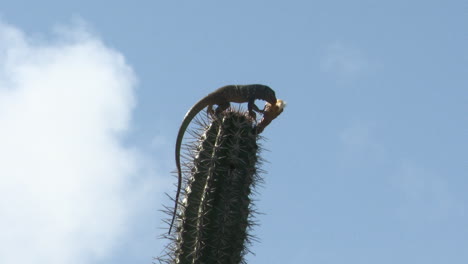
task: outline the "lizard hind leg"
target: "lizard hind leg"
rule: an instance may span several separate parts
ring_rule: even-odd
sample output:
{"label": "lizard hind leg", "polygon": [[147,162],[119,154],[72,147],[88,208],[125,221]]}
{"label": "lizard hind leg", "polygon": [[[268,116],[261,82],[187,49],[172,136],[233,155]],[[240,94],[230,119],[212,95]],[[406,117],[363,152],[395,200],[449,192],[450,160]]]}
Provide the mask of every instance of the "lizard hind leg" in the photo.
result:
{"label": "lizard hind leg", "polygon": [[210,115],[212,117],[214,117],[215,113],[215,111],[213,109],[213,105],[208,105],[207,110],[207,116],[209,119]]}
{"label": "lizard hind leg", "polygon": [[219,104],[215,111],[215,114],[218,116],[223,112],[229,108],[230,108],[230,103],[228,102],[220,104]]}
{"label": "lizard hind leg", "polygon": [[209,120],[211,116],[211,119],[215,119],[220,116],[220,114],[230,107],[230,103],[226,103],[228,104],[222,104],[218,105],[214,111],[213,109],[213,105],[208,105],[207,110],[207,117]]}

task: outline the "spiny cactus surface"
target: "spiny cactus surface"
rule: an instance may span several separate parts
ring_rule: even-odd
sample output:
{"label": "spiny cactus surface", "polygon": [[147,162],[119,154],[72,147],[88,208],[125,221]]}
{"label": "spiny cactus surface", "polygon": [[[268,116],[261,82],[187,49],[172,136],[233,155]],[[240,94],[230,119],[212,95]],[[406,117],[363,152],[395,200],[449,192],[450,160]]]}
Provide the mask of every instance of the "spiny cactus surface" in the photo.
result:
{"label": "spiny cactus surface", "polygon": [[247,247],[250,243],[251,238],[248,234],[249,228],[252,224],[252,212],[251,195],[252,189],[260,179],[257,173],[259,164],[257,140],[259,136],[256,133],[251,119],[238,111],[227,111],[212,120],[199,135],[197,142],[190,148],[191,159],[186,165],[185,175],[186,179],[185,197],[182,202],[177,217],[177,231],[166,251],[166,258],[157,258],[161,263],[179,263],[206,264],[215,263],[231,264],[245,263],[244,256],[247,252]]}

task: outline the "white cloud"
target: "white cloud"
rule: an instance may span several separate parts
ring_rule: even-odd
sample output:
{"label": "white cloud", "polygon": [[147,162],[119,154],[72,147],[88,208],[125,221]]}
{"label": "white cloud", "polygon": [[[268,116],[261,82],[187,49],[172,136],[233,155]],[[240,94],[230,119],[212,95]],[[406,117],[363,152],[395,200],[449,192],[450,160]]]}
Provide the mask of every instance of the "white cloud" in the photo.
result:
{"label": "white cloud", "polygon": [[142,199],[147,199],[148,191],[142,178],[138,178],[144,158],[136,151],[123,147],[121,137],[129,129],[131,110],[135,104],[134,93],[136,78],[121,54],[107,47],[82,26],[59,29],[53,39],[48,41],[32,39],[16,28],[0,23],[0,264],[42,263],[53,264],[89,263],[109,255],[119,237],[125,235],[127,226],[141,208]]}
{"label": "white cloud", "polygon": [[453,191],[450,191],[450,186],[444,177],[427,170],[423,167],[417,165],[412,162],[407,161],[400,164],[392,178],[392,182],[396,186],[401,198],[398,210],[398,214],[404,221],[414,221],[419,225],[423,223],[446,220],[463,215],[463,206],[455,196]]}
{"label": "white cloud", "polygon": [[370,124],[371,123],[355,120],[348,124],[340,133],[338,136],[341,144],[341,161],[348,165],[360,166],[364,163],[367,164],[372,161],[382,160],[385,155],[385,151],[384,147],[377,137],[374,125]]}
{"label": "white cloud", "polygon": [[368,69],[369,62],[359,50],[346,45],[340,42],[334,42],[328,46],[323,55],[320,62],[320,67],[323,72],[333,75],[340,81],[347,81],[361,74],[364,70]]}

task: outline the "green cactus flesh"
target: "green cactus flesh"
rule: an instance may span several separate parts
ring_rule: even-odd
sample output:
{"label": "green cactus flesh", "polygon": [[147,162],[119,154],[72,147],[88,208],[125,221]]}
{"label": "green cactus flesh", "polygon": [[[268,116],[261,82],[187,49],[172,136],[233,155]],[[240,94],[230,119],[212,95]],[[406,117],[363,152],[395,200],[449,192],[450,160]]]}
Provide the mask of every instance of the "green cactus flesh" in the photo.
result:
{"label": "green cactus flesh", "polygon": [[185,197],[178,215],[177,237],[173,237],[173,243],[166,252],[169,260],[160,262],[171,263],[198,263],[202,264],[221,263],[225,264],[234,263],[245,263],[244,256],[247,252],[246,246],[250,243],[249,228],[252,224],[251,190],[259,178],[257,174],[258,158],[258,146],[256,142],[258,137],[252,129],[253,125],[251,119],[238,112],[230,111],[214,119],[206,128],[192,151],[193,160],[188,166],[190,173],[185,191]]}

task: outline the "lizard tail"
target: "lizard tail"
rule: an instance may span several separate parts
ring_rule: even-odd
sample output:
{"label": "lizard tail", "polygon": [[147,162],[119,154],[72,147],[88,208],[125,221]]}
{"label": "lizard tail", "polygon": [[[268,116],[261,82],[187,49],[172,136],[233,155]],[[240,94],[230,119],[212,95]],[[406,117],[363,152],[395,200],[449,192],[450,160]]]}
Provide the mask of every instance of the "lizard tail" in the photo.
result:
{"label": "lizard tail", "polygon": [[176,143],[175,157],[178,175],[178,183],[173,214],[168,234],[170,234],[177,214],[177,207],[178,209],[180,191],[182,184],[182,176],[180,160],[180,150],[182,143],[183,136],[189,124],[196,114],[203,109],[207,105],[204,100],[201,100],[193,107],[188,111],[182,123],[177,136]]}
{"label": "lizard tail", "polygon": [[182,184],[182,175],[180,161],[180,148],[182,139],[181,136],[179,136],[176,144],[178,147],[176,151],[176,163],[178,175],[178,182],[176,195],[175,200],[175,204],[171,222],[169,229],[168,234],[170,234],[176,217],[179,200],[180,191]]}
{"label": "lizard tail", "polygon": [[[181,191],[178,191],[175,198],[175,205],[171,222],[169,229],[168,234],[170,234],[174,223],[177,212],[178,203],[179,199],[180,192]],[[181,175],[180,164],[178,164],[178,189],[180,190],[181,182]]]}

